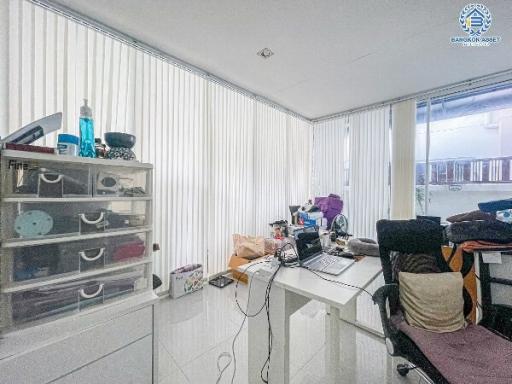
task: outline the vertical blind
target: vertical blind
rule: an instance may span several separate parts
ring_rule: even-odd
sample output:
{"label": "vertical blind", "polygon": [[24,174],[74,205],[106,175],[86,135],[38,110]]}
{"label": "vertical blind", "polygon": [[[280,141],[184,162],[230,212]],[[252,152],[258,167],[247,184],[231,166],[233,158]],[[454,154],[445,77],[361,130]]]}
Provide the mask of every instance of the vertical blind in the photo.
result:
{"label": "vertical blind", "polygon": [[[112,37],[24,0],[12,0],[9,5],[10,34],[9,39],[9,132],[13,131],[34,120],[59,111],[63,112],[63,132],[76,134],[79,108],[84,98],[88,98],[94,114],[96,137],[102,137],[105,132],[114,131],[130,133],[137,136],[135,151],[139,160],[154,163],[154,239],[162,248],[155,256],[155,272],[162,277],[166,289],[169,271],[189,263],[203,263],[208,275],[225,271],[231,251],[231,235],[236,232],[267,235],[269,221],[288,217],[287,204],[304,201],[309,195],[310,176],[311,125],[303,120],[117,40]],[[55,146],[56,133],[43,138],[41,144]]]}
{"label": "vertical blind", "polygon": [[344,116],[336,119],[320,122],[314,125],[314,137],[312,183],[312,188],[314,196],[325,195],[335,193],[343,197],[346,207],[344,211],[349,220],[349,232],[357,236],[375,238],[375,224],[377,220],[389,217],[389,202],[390,196],[389,175],[390,153],[390,121],[389,106]]}
{"label": "vertical blind", "polygon": [[350,220],[351,233],[361,237],[376,238],[375,224],[377,220],[389,217],[389,198],[390,192],[389,179],[390,143],[389,106],[358,113],[350,116],[349,140],[350,154],[350,175],[349,179],[350,193],[347,207]]}
{"label": "vertical blind", "polygon": [[348,122],[346,118],[342,118],[330,120],[318,123],[314,127],[313,167],[312,180],[312,190],[314,196],[325,196],[330,193],[334,193],[347,200],[346,192],[347,176],[345,170],[345,164],[348,154],[347,142],[348,134],[347,135]]}

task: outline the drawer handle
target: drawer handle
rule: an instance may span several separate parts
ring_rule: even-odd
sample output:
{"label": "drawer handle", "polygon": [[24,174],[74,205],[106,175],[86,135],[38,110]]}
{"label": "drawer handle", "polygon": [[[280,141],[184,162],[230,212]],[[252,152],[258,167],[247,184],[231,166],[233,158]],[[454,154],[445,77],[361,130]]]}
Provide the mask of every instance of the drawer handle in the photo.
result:
{"label": "drawer handle", "polygon": [[84,289],[81,289],[80,292],[79,291],[81,297],[85,299],[90,299],[95,297],[100,294],[103,289],[104,285],[105,284],[100,284],[98,289],[95,293],[91,294],[89,294],[85,293]]}
{"label": "drawer handle", "polygon": [[57,178],[55,180],[51,180],[47,179],[46,175],[44,174],[39,174],[40,178],[46,183],[50,184],[54,184],[58,183],[62,180],[63,176],[62,174],[59,174]]}
{"label": "drawer handle", "polygon": [[104,218],[104,212],[101,212],[99,218],[95,220],[89,220],[87,219],[85,214],[80,214],[80,217],[83,222],[87,224],[91,224],[92,225],[100,223]]}
{"label": "drawer handle", "polygon": [[84,251],[80,251],[79,253],[82,259],[86,261],[93,261],[97,260],[101,257],[103,256],[105,249],[106,248],[102,247],[96,256],[88,257]]}

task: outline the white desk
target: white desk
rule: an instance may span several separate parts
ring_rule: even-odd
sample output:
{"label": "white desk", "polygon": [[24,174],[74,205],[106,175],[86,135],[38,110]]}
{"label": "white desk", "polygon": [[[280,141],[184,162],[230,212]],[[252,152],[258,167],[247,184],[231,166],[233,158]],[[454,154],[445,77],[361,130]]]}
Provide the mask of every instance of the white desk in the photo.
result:
{"label": "white desk", "polygon": [[[340,317],[350,322],[355,322],[356,304],[357,297],[362,291],[323,280],[311,272],[300,268],[281,268],[277,274],[273,283],[270,295],[270,318],[273,336],[273,343],[269,376],[269,384],[288,384],[290,379],[289,354],[290,316],[313,298],[330,306],[330,327],[326,330],[331,333],[325,338],[331,341],[330,359],[327,364],[339,364],[340,359],[338,322]],[[249,384],[261,383],[260,372],[262,367],[268,356],[268,322],[265,309],[259,315],[248,319],[248,330]],[[380,258],[365,257],[338,276],[322,274],[325,278],[364,288],[368,286],[381,272]],[[260,309],[263,303],[270,273],[264,270],[263,264],[258,264],[247,269],[247,273],[252,278],[251,297],[249,304],[249,314],[254,314]],[[246,271],[247,265],[240,267],[240,271]],[[333,377],[333,383],[340,383],[338,379]]]}

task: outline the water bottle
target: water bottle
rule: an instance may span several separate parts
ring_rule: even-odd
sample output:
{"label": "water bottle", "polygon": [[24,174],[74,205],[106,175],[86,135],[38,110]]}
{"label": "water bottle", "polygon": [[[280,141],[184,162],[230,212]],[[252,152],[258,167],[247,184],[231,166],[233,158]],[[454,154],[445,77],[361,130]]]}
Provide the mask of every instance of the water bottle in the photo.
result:
{"label": "water bottle", "polygon": [[92,111],[88,104],[88,100],[84,98],[84,105],[80,109],[79,127],[80,135],[80,157],[87,157],[96,158],[95,144],[94,127],[94,122],[92,116]]}

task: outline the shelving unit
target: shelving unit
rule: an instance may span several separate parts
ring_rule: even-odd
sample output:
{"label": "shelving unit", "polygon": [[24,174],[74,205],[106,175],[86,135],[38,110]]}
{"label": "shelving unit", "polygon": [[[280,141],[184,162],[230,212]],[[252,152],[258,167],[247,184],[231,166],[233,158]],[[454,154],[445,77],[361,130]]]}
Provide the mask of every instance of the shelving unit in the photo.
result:
{"label": "shelving unit", "polygon": [[[27,341],[27,348],[44,360],[49,348],[60,343],[64,357],[67,348],[62,337],[55,338],[54,326],[65,327],[64,322],[70,322],[70,339],[85,331],[77,326],[80,317],[95,318],[94,326],[101,334],[101,328],[114,321],[120,325],[131,316],[143,316],[137,322],[145,321],[150,332],[143,337],[150,337],[151,343],[134,340],[126,334],[125,346],[140,345],[142,355],[151,357],[140,359],[141,363],[152,365],[138,367],[153,372],[147,383],[156,383],[156,348],[154,344],[156,297],[152,290],[152,165],[129,161],[95,159],[6,150],[2,150],[0,158],[1,183],[0,188],[1,224],[0,271],[0,371],[9,372],[9,366],[26,353],[19,345]],[[45,383],[72,373],[74,382],[81,383],[76,372],[97,362],[98,357],[83,356],[70,371],[65,368],[54,369],[56,377],[30,382]],[[16,372],[9,382],[28,382],[28,373]],[[40,329],[49,337],[42,337],[34,344],[33,329]],[[120,308],[119,319],[112,313],[112,308]],[[119,366],[121,383],[123,373],[131,370]],[[137,314],[130,315],[130,302],[134,302],[133,309]],[[57,367],[66,367],[60,362],[54,362]],[[134,347],[130,346],[130,353],[134,353]],[[99,359],[110,357],[107,353]],[[15,351],[8,349],[17,345]],[[84,383],[88,376],[84,374]]]}

